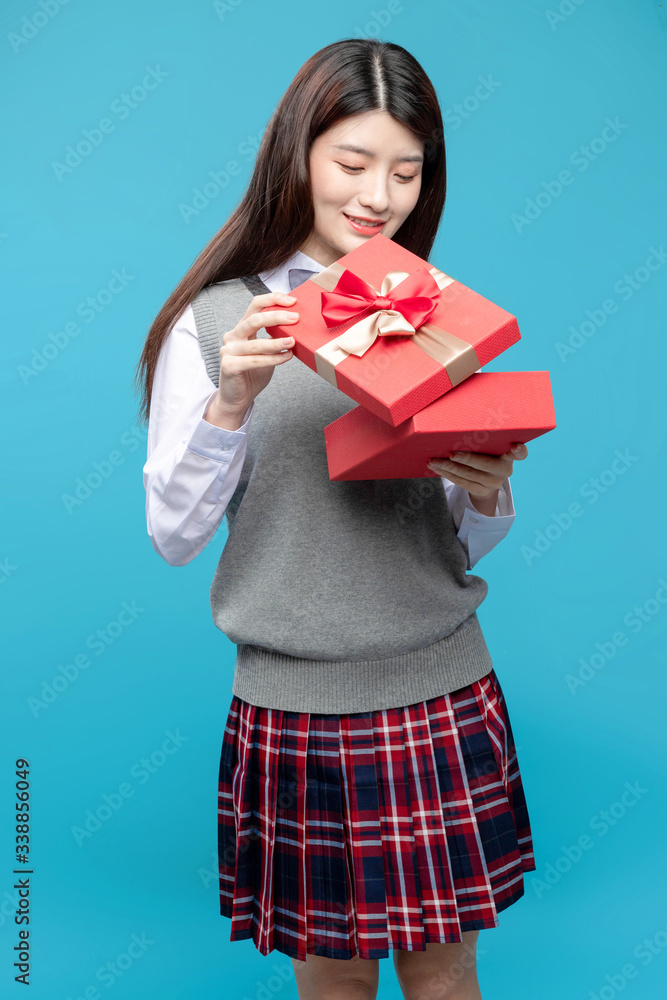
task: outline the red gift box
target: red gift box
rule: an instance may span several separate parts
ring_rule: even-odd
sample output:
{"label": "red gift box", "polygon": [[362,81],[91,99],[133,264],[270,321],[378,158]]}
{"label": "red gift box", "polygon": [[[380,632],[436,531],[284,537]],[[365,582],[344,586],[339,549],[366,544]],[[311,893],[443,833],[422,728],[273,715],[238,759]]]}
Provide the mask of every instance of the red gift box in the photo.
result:
{"label": "red gift box", "polygon": [[500,455],[508,452],[514,443],[524,443],[555,428],[556,423],[549,372],[545,371],[475,373],[453,391],[440,397],[397,427],[392,427],[362,406],[356,407],[324,427],[330,481],[396,478],[424,478],[438,475],[425,464],[432,458],[447,458],[453,450]]}
{"label": "red gift box", "polygon": [[390,239],[379,233],[294,289],[297,301],[291,308],[301,315],[296,323],[266,327],[272,337],[294,336],[293,354],[337,388],[394,427],[398,425],[460,383],[520,339],[517,318]]}

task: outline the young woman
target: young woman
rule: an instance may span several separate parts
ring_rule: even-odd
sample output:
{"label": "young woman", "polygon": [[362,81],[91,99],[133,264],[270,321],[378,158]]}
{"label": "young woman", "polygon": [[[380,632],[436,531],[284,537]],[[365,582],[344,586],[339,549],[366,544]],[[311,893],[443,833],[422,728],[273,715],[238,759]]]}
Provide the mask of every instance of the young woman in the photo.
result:
{"label": "young woman", "polygon": [[449,462],[434,456],[422,479],[330,482],[322,428],[357,404],[291,355],[292,338],[271,339],[265,328],[299,320],[289,290],[380,232],[428,260],[443,208],[446,188],[442,119],[434,88],[419,63],[398,44],[354,38],[328,45],[303,64],[269,121],[245,197],[166,301],[150,330],[137,372],[150,425],[145,470],[148,533],[157,552],[174,567],[188,563],[212,540],[225,513],[229,532],[210,590],[214,623],[238,646],[231,702],[224,731],[219,774],[220,912],[232,919],[231,940],[251,938],[263,955],[275,948],[291,956],[301,1000],[376,997],[379,960],[391,951],[404,997],[479,998],[474,949],[480,929],[498,926],[498,913],[524,894],[523,873],[535,869],[530,826],[507,706],[476,616],[488,585],[466,571],[504,536],[514,516],[509,480],[515,459],[528,455],[523,444],[504,456],[464,453]]}

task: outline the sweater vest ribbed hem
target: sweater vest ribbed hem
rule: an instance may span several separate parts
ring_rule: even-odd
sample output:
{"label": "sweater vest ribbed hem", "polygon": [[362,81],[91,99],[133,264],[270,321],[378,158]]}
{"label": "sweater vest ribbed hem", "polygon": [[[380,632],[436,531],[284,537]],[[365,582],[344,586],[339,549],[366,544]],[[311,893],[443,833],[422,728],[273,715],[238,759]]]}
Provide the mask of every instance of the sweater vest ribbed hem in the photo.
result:
{"label": "sweater vest ribbed hem", "polygon": [[253,645],[238,644],[232,693],[252,705],[298,712],[344,714],[407,706],[457,690],[485,676],[492,668],[493,664],[476,615],[474,613],[449,635],[426,647],[383,659],[354,661],[317,660],[293,656]]}

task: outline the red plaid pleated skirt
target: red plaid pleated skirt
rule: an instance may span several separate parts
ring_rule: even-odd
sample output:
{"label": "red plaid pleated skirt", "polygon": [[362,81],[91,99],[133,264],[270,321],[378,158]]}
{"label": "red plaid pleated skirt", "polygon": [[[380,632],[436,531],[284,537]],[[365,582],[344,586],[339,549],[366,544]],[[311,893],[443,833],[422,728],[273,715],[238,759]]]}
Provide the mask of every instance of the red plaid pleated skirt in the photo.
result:
{"label": "red plaid pleated skirt", "polygon": [[535,870],[530,824],[509,716],[494,669],[480,680],[448,694],[403,707],[340,715],[303,713],[253,706],[234,695],[225,728],[219,769],[218,834],[220,913],[232,919],[230,940],[251,939],[264,956],[274,949],[303,961],[308,953],[339,959],[388,957],[389,949],[423,950],[428,942],[461,942],[461,931],[498,926],[498,913],[524,895],[524,872]]}

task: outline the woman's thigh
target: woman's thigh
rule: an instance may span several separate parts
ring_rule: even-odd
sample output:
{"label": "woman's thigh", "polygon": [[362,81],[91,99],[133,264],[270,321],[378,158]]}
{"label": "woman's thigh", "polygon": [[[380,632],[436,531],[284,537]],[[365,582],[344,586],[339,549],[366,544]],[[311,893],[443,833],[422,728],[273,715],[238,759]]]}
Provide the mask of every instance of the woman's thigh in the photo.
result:
{"label": "woman's thigh", "polygon": [[476,944],[479,930],[462,932],[462,941],[458,943],[427,943],[425,951],[393,950],[393,958],[398,980],[405,1000],[454,1000],[477,1000],[481,998],[476,971]]}
{"label": "woman's thigh", "polygon": [[295,959],[291,959],[294,968],[299,1000],[376,1000],[379,977],[378,960],[362,959],[356,955],[348,960],[341,960],[308,954],[305,962]]}

